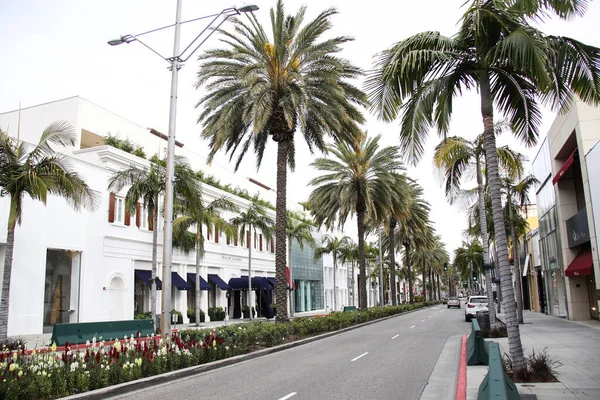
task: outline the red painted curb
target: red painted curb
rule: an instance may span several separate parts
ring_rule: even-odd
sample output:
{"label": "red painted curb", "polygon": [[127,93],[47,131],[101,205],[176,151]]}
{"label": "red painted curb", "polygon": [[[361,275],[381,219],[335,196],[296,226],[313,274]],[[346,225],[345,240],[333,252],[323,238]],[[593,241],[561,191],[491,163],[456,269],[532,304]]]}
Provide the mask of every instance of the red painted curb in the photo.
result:
{"label": "red painted curb", "polygon": [[466,347],[467,335],[465,334],[462,338],[462,345],[461,349],[458,375],[456,392],[455,399],[458,400],[466,400],[466,393],[467,375],[466,352]]}

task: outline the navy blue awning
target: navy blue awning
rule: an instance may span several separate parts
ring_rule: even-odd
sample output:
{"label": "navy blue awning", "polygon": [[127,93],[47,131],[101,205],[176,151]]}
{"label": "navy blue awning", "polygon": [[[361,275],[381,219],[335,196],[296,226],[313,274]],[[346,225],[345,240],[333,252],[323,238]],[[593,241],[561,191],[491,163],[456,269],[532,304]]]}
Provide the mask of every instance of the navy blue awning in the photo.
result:
{"label": "navy blue awning", "polygon": [[[200,275],[200,290],[212,290],[212,288]],[[194,273],[188,273],[187,276],[188,280],[191,280],[194,284],[195,286],[196,280],[196,274]]]}
{"label": "navy blue awning", "polygon": [[177,272],[172,271],[172,284],[178,288],[176,289],[183,290],[188,290],[192,288],[187,282],[187,281],[182,278]]}
{"label": "navy blue awning", "polygon": [[[152,273],[151,271],[143,270],[139,270],[135,269],[135,275],[144,282],[147,286],[151,288],[151,283]],[[156,284],[157,290],[162,290],[162,282],[157,276],[156,278]]]}
{"label": "navy blue awning", "polygon": [[231,290],[232,288],[217,275],[215,274],[208,274],[208,280],[212,282],[218,287],[222,290]]}
{"label": "navy blue awning", "polygon": [[[251,282],[252,290],[271,290],[272,288],[267,278],[261,277],[252,277]],[[248,276],[243,276],[240,278],[231,278],[229,282],[229,286],[234,290],[248,290]]]}
{"label": "navy blue awning", "polygon": [[275,287],[276,283],[276,278],[268,277],[267,279],[270,284],[274,287]]}

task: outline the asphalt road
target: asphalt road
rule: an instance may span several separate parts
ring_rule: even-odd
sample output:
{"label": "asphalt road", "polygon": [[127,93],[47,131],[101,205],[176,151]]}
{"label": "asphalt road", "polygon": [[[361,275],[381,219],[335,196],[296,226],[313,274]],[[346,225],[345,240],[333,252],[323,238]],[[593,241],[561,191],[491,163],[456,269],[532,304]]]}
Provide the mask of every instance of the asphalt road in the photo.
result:
{"label": "asphalt road", "polygon": [[324,339],[248,361],[128,394],[117,398],[133,400],[196,399],[265,399],[269,400],[334,399],[419,399],[448,337],[467,333],[471,324],[464,323],[464,309],[447,309],[445,305],[439,305],[396,317]]}

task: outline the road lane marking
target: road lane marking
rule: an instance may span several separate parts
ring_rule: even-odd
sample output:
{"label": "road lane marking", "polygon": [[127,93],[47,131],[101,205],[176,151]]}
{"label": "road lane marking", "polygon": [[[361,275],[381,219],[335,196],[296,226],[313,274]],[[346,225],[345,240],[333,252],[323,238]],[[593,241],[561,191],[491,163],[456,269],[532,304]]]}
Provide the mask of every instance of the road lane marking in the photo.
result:
{"label": "road lane marking", "polygon": [[424,322],[427,320],[425,319],[423,320],[421,321]]}
{"label": "road lane marking", "polygon": [[430,315],[429,318],[432,318],[432,315]]}
{"label": "road lane marking", "polygon": [[409,328],[412,329],[417,325],[414,325]]}
{"label": "road lane marking", "polygon": [[392,338],[393,341],[395,339],[400,335],[398,334],[393,337]]}
{"label": "road lane marking", "polygon": [[279,399],[280,400],[286,400],[296,395],[297,393],[295,392],[293,392]]}
{"label": "road lane marking", "polygon": [[351,362],[353,362],[363,357],[368,354],[370,353],[366,352],[364,353],[359,356],[358,356],[351,360]]}

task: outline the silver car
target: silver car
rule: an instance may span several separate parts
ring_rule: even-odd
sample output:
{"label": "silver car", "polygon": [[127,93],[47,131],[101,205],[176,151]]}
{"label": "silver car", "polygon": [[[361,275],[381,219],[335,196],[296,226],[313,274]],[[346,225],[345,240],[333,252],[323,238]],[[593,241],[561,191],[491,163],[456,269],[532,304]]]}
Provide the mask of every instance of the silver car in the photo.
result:
{"label": "silver car", "polygon": [[488,301],[487,296],[471,296],[468,300],[465,309],[465,321],[468,322],[474,317],[476,317],[476,313],[479,311],[489,311],[488,306]]}
{"label": "silver car", "polygon": [[449,297],[447,301],[447,308],[455,307],[460,309],[461,304],[459,299],[455,297]]}

